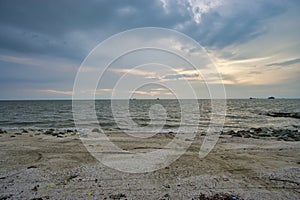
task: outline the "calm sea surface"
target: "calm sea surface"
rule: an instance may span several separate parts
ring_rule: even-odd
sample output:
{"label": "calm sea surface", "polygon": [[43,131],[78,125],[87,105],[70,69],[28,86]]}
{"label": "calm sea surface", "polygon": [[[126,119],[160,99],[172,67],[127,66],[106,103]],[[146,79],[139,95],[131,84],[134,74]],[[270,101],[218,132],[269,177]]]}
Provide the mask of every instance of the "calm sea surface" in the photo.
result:
{"label": "calm sea surface", "polygon": [[[206,130],[210,123],[211,109],[211,100],[198,100],[200,112],[200,119],[197,119],[197,123],[189,123],[181,122],[181,113],[180,104],[177,100],[133,100],[129,101],[129,108],[127,113],[121,108],[127,105],[125,100],[114,100],[115,108],[117,115],[112,115],[111,100],[96,100],[95,105],[98,121],[102,129],[106,130],[115,131],[126,129],[130,130],[131,126],[126,119],[131,119],[136,125],[142,129],[150,124],[154,127],[161,127],[161,131],[166,132],[171,131],[175,132],[179,130],[179,127],[198,126],[197,130],[200,132]],[[43,100],[41,101],[0,101],[0,128],[8,129],[21,128],[38,128],[73,129],[75,128],[72,109],[72,101],[66,100]],[[247,129],[253,127],[266,127],[299,129],[300,125],[300,119],[277,117],[271,117],[263,114],[270,112],[292,112],[290,113],[300,112],[300,99],[280,99],[270,100],[264,99],[240,100],[236,99],[234,100],[227,100],[226,115],[224,127],[224,131],[232,130]],[[151,114],[151,108],[157,108],[158,112],[153,114]],[[89,104],[93,105],[93,101],[82,101],[83,104]],[[87,123],[94,123],[87,118],[81,120]],[[197,112],[197,109],[189,109],[193,112]],[[183,100],[188,105],[190,100]],[[190,113],[192,117],[194,113]]]}

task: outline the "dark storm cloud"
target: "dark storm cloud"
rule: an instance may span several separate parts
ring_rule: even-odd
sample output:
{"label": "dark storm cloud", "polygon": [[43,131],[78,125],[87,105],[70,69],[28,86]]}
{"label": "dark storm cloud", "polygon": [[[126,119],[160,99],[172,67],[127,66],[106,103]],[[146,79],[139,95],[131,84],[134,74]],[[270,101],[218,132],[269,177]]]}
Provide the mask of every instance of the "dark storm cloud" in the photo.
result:
{"label": "dark storm cloud", "polygon": [[0,2],[0,49],[16,52],[38,54],[45,54],[76,59],[83,59],[90,50],[100,42],[113,34],[132,28],[150,26],[173,28],[180,24],[184,24],[181,31],[199,41],[202,45],[210,47],[224,47],[231,44],[244,42],[256,37],[266,31],[261,27],[263,20],[279,14],[284,11],[283,7],[278,4],[271,1],[261,2],[257,5],[254,13],[251,7],[245,9],[243,3],[236,3],[237,5],[228,8],[232,14],[228,15],[222,15],[222,8],[203,15],[201,24],[197,24],[191,16],[191,12],[185,8],[185,4],[178,4],[171,0],[168,12],[163,9],[161,1],[134,0],[110,1],[81,1],[77,0],[51,1],[26,0],[26,2],[19,0],[4,0]]}
{"label": "dark storm cloud", "polygon": [[[113,34],[132,28],[144,26],[152,26],[171,27],[181,19],[176,18],[176,13],[170,14],[166,14],[163,9],[160,1],[125,1],[77,1],[72,0],[60,1],[43,1],[33,0],[23,1],[0,1],[0,48],[6,50],[17,52],[39,54],[46,54],[50,55],[82,59],[93,47],[106,38]],[[188,16],[181,16],[182,20],[186,20]]]}

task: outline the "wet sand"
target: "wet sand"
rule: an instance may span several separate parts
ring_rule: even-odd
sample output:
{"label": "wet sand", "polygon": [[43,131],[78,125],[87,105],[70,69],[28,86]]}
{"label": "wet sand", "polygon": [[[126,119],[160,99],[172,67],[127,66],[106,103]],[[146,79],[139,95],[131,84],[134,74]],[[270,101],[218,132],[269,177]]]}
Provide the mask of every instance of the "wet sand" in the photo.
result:
{"label": "wet sand", "polygon": [[[53,135],[45,134],[41,131],[26,131],[17,130],[0,134],[0,199],[32,199],[36,198],[49,199],[197,199],[201,193],[209,195],[221,192],[235,194],[244,199],[300,199],[300,141],[278,141],[272,138],[260,139],[236,137],[229,135],[222,135],[214,149],[203,160],[198,157],[200,147],[203,140],[203,136],[196,137],[187,152],[177,160],[167,167],[153,172],[137,174],[124,173],[105,166],[91,156],[82,143],[77,133],[71,132]],[[159,134],[151,139],[135,139],[127,135],[115,133],[111,133],[110,138],[115,144],[129,151],[139,151],[143,152],[161,148],[174,137],[170,134]]]}

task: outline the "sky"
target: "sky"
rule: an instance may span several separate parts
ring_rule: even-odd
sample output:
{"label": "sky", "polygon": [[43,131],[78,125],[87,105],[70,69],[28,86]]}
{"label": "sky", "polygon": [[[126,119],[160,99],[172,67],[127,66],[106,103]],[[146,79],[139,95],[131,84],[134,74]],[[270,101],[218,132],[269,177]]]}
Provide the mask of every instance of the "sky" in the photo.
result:
{"label": "sky", "polygon": [[[210,80],[208,84],[215,85],[224,84],[227,98],[246,98],[253,97],[264,98],[271,96],[282,98],[300,98],[300,11],[300,0],[256,0],[250,1],[242,0],[105,0],[80,1],[76,0],[44,1],[33,0],[0,0],[0,99],[71,99],[76,76],[87,57],[97,45],[114,35],[134,28],[157,27],[174,30],[184,34],[199,43],[203,48],[216,67],[222,79],[218,82]],[[111,98],[113,92],[116,98],[125,98],[129,97],[144,98],[175,98],[174,91],[183,94],[181,98],[190,98],[189,94],[185,94],[183,80],[189,80],[194,90],[200,94],[200,98],[210,98],[206,85],[199,76],[197,71],[193,71],[185,64],[167,54],[148,51],[142,54],[120,59],[106,72],[95,93],[97,98]],[[147,62],[152,63],[150,58],[155,57],[156,61],[161,59],[170,60],[171,70],[165,66],[157,64],[132,69],[137,58],[144,58],[143,63]],[[139,44],[148,42],[148,37],[139,35],[131,40],[127,40],[123,45],[129,45],[134,41],[139,40]],[[148,85],[139,85],[134,80],[146,80],[151,79],[155,83]],[[182,51],[186,51],[184,41],[175,41]],[[120,87],[116,88],[117,80],[127,75]],[[113,53],[119,46],[113,46],[108,51]],[[105,66],[96,65],[103,71]],[[205,73],[205,69],[201,67],[200,73]],[[101,62],[102,57],[98,56],[97,62]],[[94,68],[86,66],[85,70]],[[130,86],[134,82],[138,85]],[[161,44],[167,46],[168,42]]]}

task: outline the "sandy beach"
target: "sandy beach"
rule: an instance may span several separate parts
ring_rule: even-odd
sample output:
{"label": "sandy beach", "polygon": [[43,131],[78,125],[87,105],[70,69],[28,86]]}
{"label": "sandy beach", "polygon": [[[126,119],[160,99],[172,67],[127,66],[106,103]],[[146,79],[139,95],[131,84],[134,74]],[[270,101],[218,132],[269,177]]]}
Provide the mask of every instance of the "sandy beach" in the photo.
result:
{"label": "sandy beach", "polygon": [[[201,199],[201,194],[210,195],[218,193],[227,193],[232,194],[241,199],[300,199],[300,141],[279,141],[273,138],[260,139],[237,137],[230,135],[222,135],[214,149],[202,160],[198,156],[204,136],[197,136],[186,153],[169,166],[153,172],[137,174],[124,173],[105,166],[91,156],[79,138],[78,133],[70,131],[56,134],[47,134],[42,130],[11,130],[0,134],[0,199],[142,199]],[[124,134],[112,133],[108,136],[115,144],[130,151],[145,151],[164,147],[172,138],[172,134],[158,134],[150,139],[136,139]]]}

